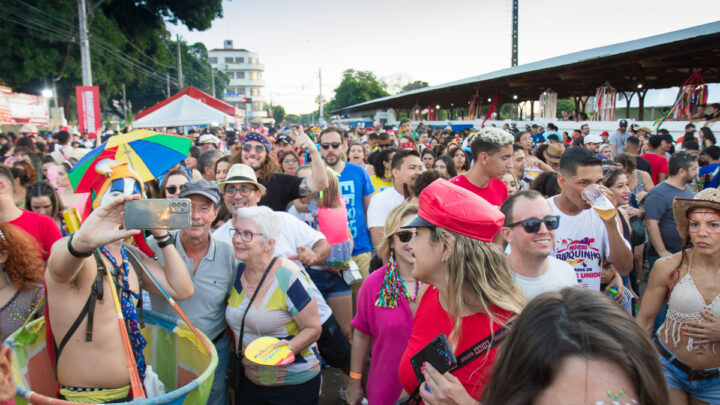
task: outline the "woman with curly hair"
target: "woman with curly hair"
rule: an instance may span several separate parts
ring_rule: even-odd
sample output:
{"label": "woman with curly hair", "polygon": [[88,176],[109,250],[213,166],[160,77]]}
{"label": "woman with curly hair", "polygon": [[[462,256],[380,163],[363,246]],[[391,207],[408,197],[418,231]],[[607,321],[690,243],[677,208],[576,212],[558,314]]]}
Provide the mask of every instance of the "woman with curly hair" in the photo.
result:
{"label": "woman with curly hair", "polygon": [[20,228],[14,225],[3,223],[0,227],[0,268],[2,272],[0,279],[0,340],[4,341],[7,337],[23,325],[23,324],[40,302],[44,292],[43,284],[44,263],[34,240],[32,236]]}

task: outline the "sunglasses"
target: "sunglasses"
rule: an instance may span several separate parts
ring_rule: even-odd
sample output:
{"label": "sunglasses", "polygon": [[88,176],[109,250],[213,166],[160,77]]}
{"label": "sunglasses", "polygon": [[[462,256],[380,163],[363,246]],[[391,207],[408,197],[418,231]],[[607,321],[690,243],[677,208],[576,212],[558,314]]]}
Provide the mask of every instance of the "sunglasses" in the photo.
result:
{"label": "sunglasses", "polygon": [[520,221],[508,225],[506,226],[511,228],[518,225],[522,225],[526,233],[537,233],[540,229],[541,224],[544,223],[546,226],[547,230],[554,230],[559,227],[560,217],[555,215],[551,216],[548,216],[543,219],[532,218]]}
{"label": "sunglasses", "polygon": [[405,243],[409,242],[412,238],[413,234],[411,231],[400,231],[393,234],[397,236],[400,241],[400,242]]}
{"label": "sunglasses", "polygon": [[340,147],[341,143],[339,142],[334,142],[330,143],[322,143],[321,145],[324,150],[330,149],[331,145],[333,149],[337,149]]}
{"label": "sunglasses", "polygon": [[392,143],[388,143],[386,144],[378,144],[378,147],[382,149],[386,148],[391,147]]}
{"label": "sunglasses", "polygon": [[184,186],[184,185],[177,186],[173,185],[171,186],[167,186],[166,189],[167,193],[172,194],[174,194],[183,190]]}
{"label": "sunglasses", "polygon": [[251,193],[252,192],[257,190],[257,188],[251,186],[243,185],[239,186],[227,185],[224,190],[224,194],[225,194],[229,196],[235,195],[237,191],[238,192],[242,195],[247,195]]}
{"label": "sunglasses", "polygon": [[255,152],[260,153],[264,151],[265,151],[265,147],[262,145],[257,145],[245,144],[242,146],[245,151],[250,152],[253,148],[254,145]]}

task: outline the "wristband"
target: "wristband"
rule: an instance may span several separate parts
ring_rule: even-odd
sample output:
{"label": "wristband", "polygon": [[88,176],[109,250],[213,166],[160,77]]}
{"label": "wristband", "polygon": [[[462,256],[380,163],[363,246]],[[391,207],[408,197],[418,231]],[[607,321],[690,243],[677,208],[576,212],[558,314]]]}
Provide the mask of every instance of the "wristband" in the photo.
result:
{"label": "wristband", "polygon": [[362,373],[356,373],[352,371],[349,372],[349,377],[352,379],[361,380],[362,378]]}
{"label": "wristband", "polygon": [[156,241],[159,248],[164,248],[170,245],[174,245],[175,241],[175,238],[170,234],[167,235],[167,236],[160,241]]}
{"label": "wristband", "polygon": [[72,247],[72,241],[74,236],[73,232],[68,240],[67,244],[68,252],[73,256],[77,258],[82,258],[80,259],[86,258],[92,256],[92,251],[88,252],[80,252],[76,250]]}

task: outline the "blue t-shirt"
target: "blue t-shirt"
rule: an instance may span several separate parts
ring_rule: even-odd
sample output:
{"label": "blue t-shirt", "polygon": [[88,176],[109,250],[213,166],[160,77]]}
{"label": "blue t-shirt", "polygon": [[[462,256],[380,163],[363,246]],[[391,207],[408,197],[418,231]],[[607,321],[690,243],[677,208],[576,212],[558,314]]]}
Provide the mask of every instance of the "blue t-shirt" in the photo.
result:
{"label": "blue t-shirt", "polygon": [[[698,174],[694,182],[694,191],[699,191],[699,189],[695,189],[699,183],[703,185],[703,188],[718,188],[720,178],[717,174],[713,175],[717,169],[720,164],[716,163],[711,163],[707,165],[699,168]],[[709,181],[705,183],[705,175],[711,175]]]}
{"label": "blue t-shirt", "polygon": [[348,214],[348,222],[353,238],[353,255],[364,253],[372,250],[372,245],[366,221],[363,197],[374,193],[374,189],[367,171],[363,168],[357,165],[346,162],[343,170],[338,179],[339,183],[340,192],[345,200]]}
{"label": "blue t-shirt", "polygon": [[543,143],[546,139],[544,135],[544,133],[540,133],[533,135],[531,133],[532,142],[532,144],[531,148],[535,150],[536,145]]}

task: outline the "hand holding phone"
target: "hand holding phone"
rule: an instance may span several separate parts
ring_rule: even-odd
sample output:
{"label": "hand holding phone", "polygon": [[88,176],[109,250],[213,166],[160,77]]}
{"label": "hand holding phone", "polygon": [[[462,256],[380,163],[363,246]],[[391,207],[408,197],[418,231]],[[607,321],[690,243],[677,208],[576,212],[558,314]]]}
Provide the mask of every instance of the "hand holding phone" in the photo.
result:
{"label": "hand holding phone", "polygon": [[445,334],[440,334],[421,350],[411,357],[410,361],[419,383],[424,382],[424,376],[422,372],[423,363],[427,362],[435,368],[440,374],[444,374],[458,363],[447,337]]}

